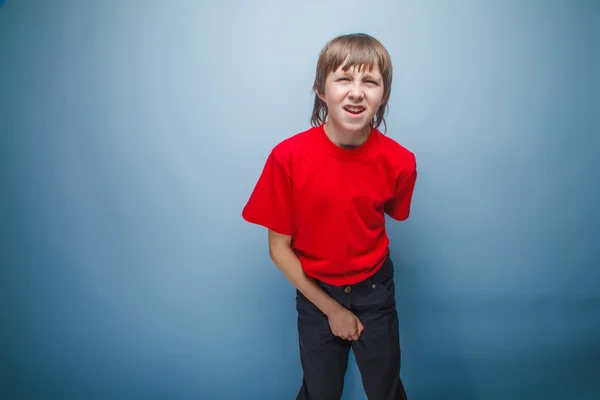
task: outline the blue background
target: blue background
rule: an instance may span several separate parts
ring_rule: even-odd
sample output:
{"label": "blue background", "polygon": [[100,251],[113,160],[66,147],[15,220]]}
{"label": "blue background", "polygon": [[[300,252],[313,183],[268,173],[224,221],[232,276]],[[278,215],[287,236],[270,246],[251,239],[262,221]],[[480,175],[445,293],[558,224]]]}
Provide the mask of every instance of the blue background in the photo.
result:
{"label": "blue background", "polygon": [[[600,3],[592,0],[536,1],[300,1],[7,1],[0,10],[0,141],[1,157],[0,396],[9,399],[293,399],[301,382],[293,288],[269,259],[265,229],[243,222],[240,214],[273,145],[308,126],[313,98],[310,92],[318,53],[327,40],[340,33],[367,32],[381,39],[394,58],[394,78],[387,133],[417,154],[419,174],[410,221],[388,225],[395,263],[403,356],[402,376],[411,399],[600,399],[600,228],[599,35]],[[351,359],[343,399],[365,399],[358,372]]]}

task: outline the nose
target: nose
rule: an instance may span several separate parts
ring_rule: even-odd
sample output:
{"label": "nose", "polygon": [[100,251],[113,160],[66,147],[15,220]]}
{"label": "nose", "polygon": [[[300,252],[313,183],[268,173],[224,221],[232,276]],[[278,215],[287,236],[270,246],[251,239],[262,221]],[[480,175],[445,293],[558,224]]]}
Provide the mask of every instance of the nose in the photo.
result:
{"label": "nose", "polygon": [[360,85],[361,84],[357,82],[350,88],[350,92],[349,94],[352,99],[362,99],[362,98],[364,94]]}

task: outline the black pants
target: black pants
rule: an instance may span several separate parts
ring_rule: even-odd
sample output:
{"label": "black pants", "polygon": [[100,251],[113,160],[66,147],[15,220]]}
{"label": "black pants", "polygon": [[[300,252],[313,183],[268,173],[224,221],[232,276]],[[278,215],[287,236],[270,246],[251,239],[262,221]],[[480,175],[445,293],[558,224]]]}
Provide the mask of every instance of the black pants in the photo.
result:
{"label": "black pants", "polygon": [[364,326],[364,330],[358,341],[344,340],[332,334],[327,317],[298,290],[296,299],[300,352],[301,360],[304,376],[297,400],[340,400],[343,390],[344,378],[347,368],[349,351],[352,347],[361,376],[364,389],[369,400],[394,400],[407,399],[400,377],[400,352],[398,316],[396,306],[393,264],[389,256],[378,272],[368,279],[355,285],[338,287],[319,282],[320,286],[333,298],[356,315]]}

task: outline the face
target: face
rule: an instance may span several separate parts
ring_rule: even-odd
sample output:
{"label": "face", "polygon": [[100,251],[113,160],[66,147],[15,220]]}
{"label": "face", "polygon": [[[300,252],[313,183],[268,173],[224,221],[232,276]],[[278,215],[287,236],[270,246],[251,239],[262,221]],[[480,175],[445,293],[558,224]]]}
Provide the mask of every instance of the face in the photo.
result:
{"label": "face", "polygon": [[370,72],[366,67],[361,70],[355,66],[344,72],[341,68],[331,73],[326,78],[324,94],[317,94],[327,104],[329,128],[343,134],[357,134],[367,132],[371,129],[369,125],[382,103],[384,90],[383,79],[379,70],[376,66]]}

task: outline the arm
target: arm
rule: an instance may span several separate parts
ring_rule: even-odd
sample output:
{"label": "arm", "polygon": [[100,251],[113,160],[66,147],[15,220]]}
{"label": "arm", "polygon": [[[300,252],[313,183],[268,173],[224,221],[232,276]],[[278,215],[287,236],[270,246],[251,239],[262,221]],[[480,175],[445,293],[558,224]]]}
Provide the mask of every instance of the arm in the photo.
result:
{"label": "arm", "polygon": [[358,340],[364,328],[358,317],[342,306],[332,298],[318,285],[314,279],[306,275],[298,258],[293,251],[291,247],[291,236],[280,234],[268,229],[269,252],[273,261],[281,271],[296,288],[311,302],[327,316],[332,333],[336,336],[350,340]]}
{"label": "arm", "polygon": [[271,259],[281,271],[299,291],[328,317],[343,307],[336,301],[332,298],[316,283],[314,279],[305,274],[298,257],[294,253],[291,247],[291,236],[283,235],[270,230],[268,232],[269,251]]}
{"label": "arm", "polygon": [[389,216],[398,221],[403,221],[407,220],[410,214],[412,198],[417,177],[416,162],[415,156],[411,152],[411,157],[398,174],[396,185],[395,193],[394,197],[385,204],[385,211]]}

